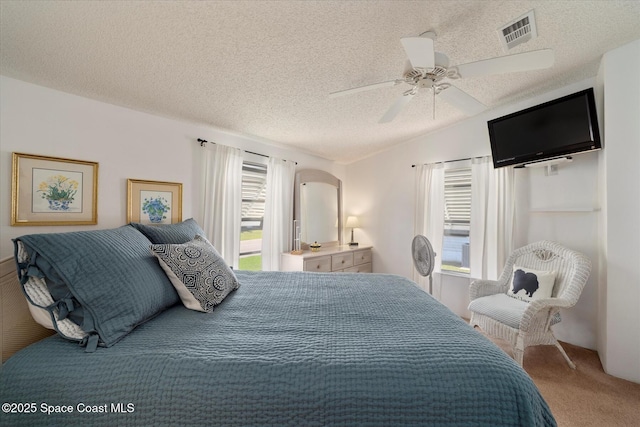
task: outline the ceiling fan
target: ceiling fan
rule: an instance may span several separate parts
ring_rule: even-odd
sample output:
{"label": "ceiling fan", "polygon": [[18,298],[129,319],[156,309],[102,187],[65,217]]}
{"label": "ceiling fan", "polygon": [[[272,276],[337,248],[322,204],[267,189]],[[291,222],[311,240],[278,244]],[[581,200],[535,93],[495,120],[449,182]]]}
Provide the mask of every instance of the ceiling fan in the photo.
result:
{"label": "ceiling fan", "polygon": [[499,57],[453,66],[449,66],[449,59],[445,54],[435,51],[434,46],[436,34],[430,30],[417,37],[402,38],[401,42],[408,58],[407,70],[400,79],[391,80],[330,93],[330,97],[335,97],[352,94],[364,91],[403,84],[407,84],[411,87],[404,92],[380,119],[379,123],[391,122],[405,106],[410,102],[420,89],[430,89],[433,95],[434,105],[433,113],[435,119],[435,97],[437,96],[469,116],[483,112],[487,107],[469,94],[454,86],[445,80],[531,70],[549,68],[554,64],[554,53],[552,49],[546,49]]}

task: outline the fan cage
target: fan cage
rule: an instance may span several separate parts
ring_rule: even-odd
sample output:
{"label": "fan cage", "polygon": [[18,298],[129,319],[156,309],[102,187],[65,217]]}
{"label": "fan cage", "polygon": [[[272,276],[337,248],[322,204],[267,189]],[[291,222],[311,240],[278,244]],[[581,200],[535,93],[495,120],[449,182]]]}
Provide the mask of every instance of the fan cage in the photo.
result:
{"label": "fan cage", "polygon": [[431,245],[427,238],[419,235],[415,237],[412,243],[412,252],[414,265],[419,274],[425,277],[430,276],[433,270],[435,255]]}

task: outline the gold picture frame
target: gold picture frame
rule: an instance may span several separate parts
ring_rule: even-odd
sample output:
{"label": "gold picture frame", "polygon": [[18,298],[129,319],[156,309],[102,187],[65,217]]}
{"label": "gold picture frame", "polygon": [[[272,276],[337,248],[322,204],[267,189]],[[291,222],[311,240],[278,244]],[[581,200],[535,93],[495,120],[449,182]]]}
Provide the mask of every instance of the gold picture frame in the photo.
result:
{"label": "gold picture frame", "polygon": [[13,152],[12,157],[12,173],[11,226],[18,226],[93,225],[97,224],[98,172],[98,163],[94,162]]}
{"label": "gold picture frame", "polygon": [[127,182],[127,223],[134,222],[145,224],[174,224],[182,221],[182,183],[128,179]]}

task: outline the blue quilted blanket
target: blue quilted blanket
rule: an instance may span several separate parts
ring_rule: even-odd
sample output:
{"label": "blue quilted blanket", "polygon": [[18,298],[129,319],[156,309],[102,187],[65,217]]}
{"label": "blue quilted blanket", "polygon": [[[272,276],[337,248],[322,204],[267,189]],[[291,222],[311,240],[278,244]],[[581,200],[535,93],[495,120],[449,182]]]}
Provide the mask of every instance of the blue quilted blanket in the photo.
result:
{"label": "blue quilted blanket", "polygon": [[238,272],[241,287],[229,296],[210,314],[194,312],[178,304],[136,329],[112,347],[87,354],[78,345],[55,336],[36,343],[13,356],[3,366],[0,379],[1,425],[182,426],[398,426],[410,425],[447,426],[533,426],[556,425],[551,412],[528,375],[502,351],[410,281],[397,276],[370,274]]}

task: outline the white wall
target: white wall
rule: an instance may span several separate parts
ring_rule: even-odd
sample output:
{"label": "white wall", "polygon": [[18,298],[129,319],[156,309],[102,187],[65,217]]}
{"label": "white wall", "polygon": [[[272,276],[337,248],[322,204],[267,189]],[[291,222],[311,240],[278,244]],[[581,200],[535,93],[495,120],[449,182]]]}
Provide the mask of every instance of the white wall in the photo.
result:
{"label": "white wall", "polygon": [[[410,251],[414,222],[414,169],[411,165],[479,156],[491,155],[486,122],[491,119],[594,86],[596,79],[589,79],[522,102],[489,111],[442,130],[412,140],[400,146],[348,165],[345,195],[345,208],[348,213],[360,216],[362,229],[356,230],[356,239],[374,246],[373,266],[376,272],[395,273],[411,279],[413,268]],[[584,253],[593,260],[595,268],[576,307],[562,314],[564,321],[554,329],[561,340],[589,348],[596,348],[597,273],[599,252],[597,236],[599,212],[542,214],[529,212],[531,207],[598,207],[598,152],[575,155],[573,163],[561,166],[558,175],[546,177],[542,169],[521,169],[516,172],[516,186],[518,190],[516,247],[542,239],[553,240]],[[467,317],[469,279],[444,274],[434,280],[434,295],[457,314]]]}
{"label": "white wall", "polygon": [[606,261],[606,281],[602,287],[599,319],[599,352],[605,371],[613,375],[640,383],[640,158],[640,39],[605,54],[600,71],[604,82],[605,146],[603,163],[605,196],[603,217],[604,243],[604,254]]}
{"label": "white wall", "polygon": [[[176,182],[183,182],[183,218],[199,217],[200,183],[200,147],[196,140],[200,138],[264,154],[297,161],[297,167],[323,169],[344,180],[346,167],[330,161],[270,144],[266,141],[226,132],[210,127],[168,119],[80,97],[0,76],[0,213],[0,260],[13,255],[12,238],[26,234],[70,231],[117,227],[126,223],[126,183],[128,178]],[[11,152],[18,152],[99,162],[98,226],[10,226],[11,186]]]}
{"label": "white wall", "polygon": [[558,175],[546,176],[544,168],[528,169],[529,181],[529,213],[527,222],[522,225],[527,227],[527,242],[545,239],[556,241],[587,256],[592,262],[591,274],[578,302],[573,308],[561,311],[563,322],[554,327],[555,336],[560,340],[593,349],[597,349],[597,317],[599,273],[599,259],[602,255],[599,231],[599,220],[601,205],[598,187],[598,161],[603,151],[575,155],[572,163],[559,165]]}

